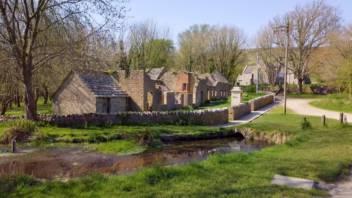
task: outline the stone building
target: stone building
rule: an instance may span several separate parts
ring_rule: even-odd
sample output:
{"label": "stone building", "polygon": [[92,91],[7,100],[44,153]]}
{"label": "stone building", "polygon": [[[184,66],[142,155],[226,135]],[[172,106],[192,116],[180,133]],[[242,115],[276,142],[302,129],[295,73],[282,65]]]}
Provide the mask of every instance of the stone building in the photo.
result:
{"label": "stone building", "polygon": [[211,100],[224,99],[231,95],[230,94],[232,86],[231,85],[226,78],[220,72],[216,71],[215,71],[211,74],[207,73],[199,75],[199,78],[206,80],[207,88],[207,96],[206,94],[207,100]]}
{"label": "stone building", "polygon": [[132,111],[150,111],[159,110],[159,106],[162,101],[162,97],[161,92],[156,86],[155,81],[153,81],[145,71],[141,70],[131,70],[128,75],[124,70],[118,70],[116,77],[122,89],[126,91],[126,92],[130,98],[128,102],[128,108]]}
{"label": "stone building", "polygon": [[65,79],[53,96],[53,108],[54,114],[61,115],[77,114],[96,113],[111,114],[127,110],[127,105],[128,97],[125,91],[122,90],[115,78],[103,72],[89,71],[72,71]]}
{"label": "stone building", "polygon": [[176,105],[180,105],[184,107],[189,105],[193,105],[193,93],[195,80],[194,78],[194,74],[189,72],[183,71],[167,71],[162,74],[159,78],[159,80],[163,82],[163,84],[171,90],[174,91],[175,95]]}

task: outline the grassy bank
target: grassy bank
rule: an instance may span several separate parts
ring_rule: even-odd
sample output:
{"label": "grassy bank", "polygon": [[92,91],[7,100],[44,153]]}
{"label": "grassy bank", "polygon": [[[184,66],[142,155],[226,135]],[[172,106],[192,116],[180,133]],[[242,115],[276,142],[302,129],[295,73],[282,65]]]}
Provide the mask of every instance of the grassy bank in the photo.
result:
{"label": "grassy bank", "polygon": [[310,104],[313,106],[324,109],[341,112],[352,112],[352,100],[348,98],[348,96],[344,94],[335,94],[331,95],[327,95],[326,97],[322,97],[317,100],[311,102]]}
{"label": "grassy bank", "polygon": [[[231,102],[231,98],[229,96],[227,99],[212,101],[209,102],[200,106],[199,109],[206,109],[219,108],[230,107]],[[248,101],[261,96],[265,95],[264,93],[246,92],[248,93],[243,93],[243,96],[242,101],[244,102],[248,102]]]}
{"label": "grassy bank", "polygon": [[72,180],[68,182],[53,181],[49,182],[40,182],[28,177],[0,178],[0,195],[19,197],[27,196],[32,197],[136,197],[259,197],[300,197],[327,196],[326,192],[313,190],[309,191],[270,185],[273,175],[278,174],[300,177],[331,182],[336,180],[339,175],[347,173],[348,166],[352,161],[352,126],[340,126],[336,121],[328,120],[328,127],[322,127],[319,118],[313,117],[308,117],[313,129],[301,130],[302,117],[295,114],[281,115],[281,110],[277,109],[260,118],[247,126],[255,129],[265,131],[269,133],[279,131],[294,134],[295,138],[283,145],[278,145],[250,154],[237,153],[223,154],[217,154],[204,161],[191,164],[172,167],[155,167],[142,170],[132,175],[124,176],[106,176],[94,174],[86,177]]}

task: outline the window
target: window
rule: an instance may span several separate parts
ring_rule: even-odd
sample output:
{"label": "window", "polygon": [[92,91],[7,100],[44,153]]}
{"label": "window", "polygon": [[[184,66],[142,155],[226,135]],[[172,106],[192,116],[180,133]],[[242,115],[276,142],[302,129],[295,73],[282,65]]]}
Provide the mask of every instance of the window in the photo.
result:
{"label": "window", "polygon": [[182,91],[187,91],[187,83],[183,83],[182,86]]}

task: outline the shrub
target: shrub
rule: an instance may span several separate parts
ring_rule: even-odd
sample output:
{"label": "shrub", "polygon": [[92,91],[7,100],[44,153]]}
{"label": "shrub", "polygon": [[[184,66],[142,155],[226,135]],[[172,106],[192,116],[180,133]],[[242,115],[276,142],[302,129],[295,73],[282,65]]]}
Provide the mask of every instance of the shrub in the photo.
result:
{"label": "shrub", "polygon": [[137,140],[140,145],[152,145],[154,142],[154,136],[150,129],[149,128],[145,128],[143,132],[142,132],[137,135]]}
{"label": "shrub", "polygon": [[256,85],[249,85],[247,86],[243,86],[242,89],[244,92],[252,93],[256,92]]}
{"label": "shrub", "polygon": [[302,123],[301,124],[301,128],[304,130],[313,128],[311,126],[311,124],[306,117],[304,117]]}
{"label": "shrub", "polygon": [[3,134],[0,138],[0,143],[7,144],[8,144],[12,141],[10,140],[16,139],[16,141],[24,141],[28,139],[33,133],[37,131],[37,127],[35,122],[27,120],[15,120],[10,123],[8,128],[6,129],[5,130]]}

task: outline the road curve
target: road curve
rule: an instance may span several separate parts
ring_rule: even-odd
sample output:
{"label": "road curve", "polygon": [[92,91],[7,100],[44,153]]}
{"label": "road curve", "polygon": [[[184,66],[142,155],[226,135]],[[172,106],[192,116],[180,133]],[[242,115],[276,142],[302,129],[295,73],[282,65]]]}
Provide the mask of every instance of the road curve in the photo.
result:
{"label": "road curve", "polygon": [[[332,119],[336,119],[339,120],[340,118],[340,112],[338,112],[322,109],[315,107],[309,104],[312,101],[317,99],[288,99],[287,102],[287,107],[296,113],[302,115],[316,116],[320,116],[324,115],[328,118]],[[345,113],[346,118],[347,116],[347,121],[350,123],[352,123],[352,114],[348,113]]]}

